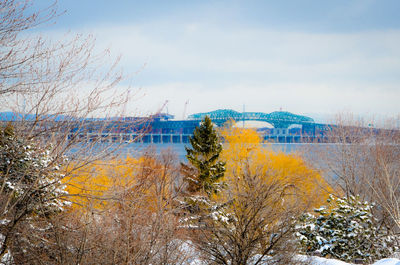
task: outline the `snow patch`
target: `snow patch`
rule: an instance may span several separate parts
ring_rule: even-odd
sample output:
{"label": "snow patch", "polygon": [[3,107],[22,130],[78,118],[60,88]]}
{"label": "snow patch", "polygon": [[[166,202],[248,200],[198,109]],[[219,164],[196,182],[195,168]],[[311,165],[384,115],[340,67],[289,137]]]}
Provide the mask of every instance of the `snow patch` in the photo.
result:
{"label": "snow patch", "polygon": [[378,261],[373,264],[374,265],[400,265],[400,260],[395,258],[385,258],[387,259],[383,259]]}

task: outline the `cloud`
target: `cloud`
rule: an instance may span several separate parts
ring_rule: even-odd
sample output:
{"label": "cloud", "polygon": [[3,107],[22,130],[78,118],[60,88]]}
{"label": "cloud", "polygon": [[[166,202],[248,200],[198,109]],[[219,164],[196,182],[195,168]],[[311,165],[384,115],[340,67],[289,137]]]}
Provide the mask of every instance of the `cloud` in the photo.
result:
{"label": "cloud", "polygon": [[219,108],[233,108],[240,110],[244,103],[249,110],[270,112],[281,107],[290,111],[302,113],[309,112],[318,112],[331,113],[345,109],[359,113],[364,112],[395,114],[400,111],[398,100],[400,96],[400,49],[397,44],[400,43],[400,30],[369,31],[346,33],[319,33],[292,31],[276,31],[265,28],[251,28],[192,22],[183,24],[157,21],[145,24],[104,25],[83,30],[95,34],[100,48],[110,47],[113,53],[123,55],[122,64],[126,72],[133,73],[146,66],[134,79],[134,85],[143,88],[147,96],[141,99],[144,103],[136,102],[143,112],[156,111],[167,99],[169,111],[181,117],[185,101],[190,100],[188,112],[201,112]]}

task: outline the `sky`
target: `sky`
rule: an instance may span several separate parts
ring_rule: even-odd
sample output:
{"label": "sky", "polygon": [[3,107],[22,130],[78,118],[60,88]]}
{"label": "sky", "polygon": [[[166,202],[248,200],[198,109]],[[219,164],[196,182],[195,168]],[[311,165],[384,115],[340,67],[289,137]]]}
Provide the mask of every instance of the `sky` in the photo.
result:
{"label": "sky", "polygon": [[[343,112],[350,112],[360,115],[375,115],[396,116],[400,111],[400,0],[342,0],[328,1],[314,0],[256,1],[251,0],[243,1],[171,0],[167,1],[99,0],[58,0],[58,10],[67,12],[57,18],[56,23],[40,29],[44,34],[58,36],[64,32],[94,34],[98,50],[110,48],[113,56],[121,55],[121,65],[125,73],[130,76],[132,89],[139,91],[136,99],[129,104],[127,111],[143,113],[156,112],[165,104],[163,111],[174,115],[178,119],[193,113],[224,109],[268,112],[284,110],[317,118]],[[39,8],[48,5],[52,1],[38,0],[36,4]]]}

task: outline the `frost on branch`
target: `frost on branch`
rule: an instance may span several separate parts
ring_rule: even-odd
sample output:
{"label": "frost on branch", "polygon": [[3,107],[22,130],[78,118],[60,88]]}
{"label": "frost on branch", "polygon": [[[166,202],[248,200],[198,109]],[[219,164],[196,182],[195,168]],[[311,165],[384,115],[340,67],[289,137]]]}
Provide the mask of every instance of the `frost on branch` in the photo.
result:
{"label": "frost on branch", "polygon": [[330,196],[327,207],[322,207],[314,210],[315,214],[305,214],[301,219],[300,223],[297,227],[297,235],[300,241],[303,251],[308,254],[318,253],[324,257],[330,257],[350,262],[358,259],[364,262],[369,262],[389,256],[396,249],[395,239],[387,233],[386,229],[377,226],[376,221],[372,214],[373,205],[366,202],[359,201],[357,197],[341,198],[336,199]]}
{"label": "frost on branch", "polygon": [[0,141],[0,173],[1,197],[5,196],[11,198],[13,203],[9,203],[3,210],[3,214],[11,210],[10,206],[22,207],[31,212],[36,212],[40,211],[45,214],[62,210],[68,203],[59,198],[66,194],[65,188],[60,181],[63,176],[60,172],[60,163],[51,156],[49,150],[36,146],[34,142],[30,142],[14,135],[12,129],[6,128],[2,133]]}
{"label": "frost on branch", "polygon": [[[17,136],[10,125],[0,131],[0,234],[2,237],[2,241],[0,245],[0,257],[8,253],[9,248],[21,247],[21,243],[15,243],[24,239],[29,246],[27,238],[41,227],[48,228],[49,224],[45,220],[50,216],[63,210],[70,203],[64,200],[66,193],[64,185],[60,182],[63,177],[60,171],[60,159],[56,159],[51,156],[49,150],[41,148],[34,142]],[[41,220],[38,224],[37,220]]]}

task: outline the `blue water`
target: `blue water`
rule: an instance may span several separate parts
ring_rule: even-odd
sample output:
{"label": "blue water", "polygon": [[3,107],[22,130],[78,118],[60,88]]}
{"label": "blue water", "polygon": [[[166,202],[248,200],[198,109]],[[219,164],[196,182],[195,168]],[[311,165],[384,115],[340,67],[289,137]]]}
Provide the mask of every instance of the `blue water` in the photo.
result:
{"label": "blue water", "polygon": [[[153,149],[155,153],[159,154],[164,150],[169,150],[176,154],[180,160],[185,160],[186,151],[185,150],[185,145],[189,147],[189,144],[177,144],[165,143],[163,144],[159,143],[155,144],[135,143],[124,144],[120,151],[122,155],[129,155],[135,157],[141,156],[146,150]],[[296,152],[301,153],[307,152],[317,147],[323,147],[324,144],[295,143],[271,143],[267,144],[264,144],[265,147],[270,148],[274,151],[288,153],[288,154]]]}

